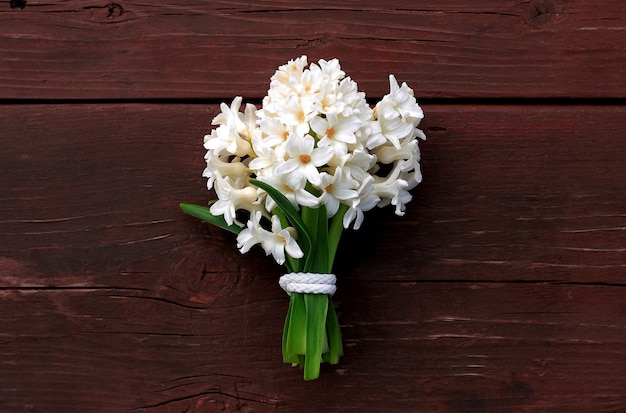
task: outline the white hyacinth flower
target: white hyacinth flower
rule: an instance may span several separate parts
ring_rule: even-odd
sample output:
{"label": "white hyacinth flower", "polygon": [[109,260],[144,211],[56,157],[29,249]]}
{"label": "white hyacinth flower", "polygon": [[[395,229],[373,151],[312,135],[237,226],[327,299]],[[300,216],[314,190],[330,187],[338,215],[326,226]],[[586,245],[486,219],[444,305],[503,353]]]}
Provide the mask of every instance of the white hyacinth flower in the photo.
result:
{"label": "white hyacinth flower", "polygon": [[297,242],[296,243],[297,233],[293,227],[282,228],[279,216],[273,215],[271,219],[271,232],[267,231],[261,232],[263,238],[261,244],[267,255],[272,254],[278,264],[283,264],[285,261],[285,253],[294,258],[301,258],[304,254]]}
{"label": "white hyacinth flower", "polygon": [[[217,127],[204,137],[206,167],[202,174],[207,180],[207,188],[215,190],[218,200],[209,207],[212,214],[223,216],[225,223],[244,227],[238,237],[238,246],[242,253],[258,243],[278,261],[285,262],[285,253],[297,259],[302,253],[295,240],[295,230],[280,228],[280,221],[271,213],[278,205],[268,193],[250,183],[249,179],[257,179],[282,193],[298,212],[302,207],[317,208],[323,203],[330,218],[342,210],[344,228],[361,226],[365,212],[375,207],[393,206],[396,214],[403,215],[411,196],[408,191],[422,181],[418,140],[427,138],[418,126],[424,114],[407,83],[399,84],[394,75],[389,75],[389,91],[372,109],[352,78],[346,76],[337,59],[323,60],[309,64],[306,56],[302,56],[279,67],[270,79],[270,87],[259,108],[249,103],[244,106],[241,97],[235,97],[230,105],[223,103],[212,123]],[[260,222],[270,218],[272,230],[264,229]]]}
{"label": "white hyacinth flower", "polygon": [[353,222],[353,227],[355,230],[359,229],[364,219],[364,212],[368,211],[376,207],[381,200],[377,195],[373,193],[373,185],[374,179],[370,176],[362,182],[358,190],[359,196],[351,202],[350,207],[346,212],[343,219],[343,227],[348,228]]}
{"label": "white hyacinth flower", "polygon": [[296,242],[297,234],[293,227],[282,228],[279,218],[274,215],[271,219],[271,231],[264,229],[259,221],[262,219],[262,213],[258,211],[252,214],[244,229],[237,235],[237,245],[241,253],[246,253],[255,245],[260,244],[266,253],[266,255],[272,254],[278,264],[283,264],[286,258],[285,253],[294,258],[300,258],[304,255],[300,247]]}
{"label": "white hyacinth flower", "polygon": [[260,224],[260,220],[262,216],[262,212],[258,211],[251,215],[246,225],[246,228],[239,233],[237,237],[237,247],[242,254],[248,252],[253,246],[261,243],[265,237],[263,233],[265,231]]}
{"label": "white hyacinth flower", "polygon": [[289,158],[286,162],[277,168],[276,172],[280,174],[290,174],[288,181],[292,188],[300,188],[307,181],[315,185],[319,185],[321,181],[319,167],[323,166],[330,161],[334,154],[334,150],[330,147],[325,147],[315,148],[315,141],[313,137],[309,135],[300,138],[293,134],[287,141],[286,147]]}
{"label": "white hyacinth flower", "polygon": [[357,116],[341,117],[331,113],[324,118],[320,117],[316,117],[311,120],[310,126],[319,140],[318,147],[329,146],[333,148],[336,156],[341,156],[348,153],[348,145],[356,143],[357,139],[355,134],[361,125],[361,121]]}
{"label": "white hyacinth flower", "polygon": [[335,215],[339,208],[340,202],[349,205],[351,200],[355,200],[358,196],[357,188],[359,187],[358,182],[351,178],[349,173],[344,174],[341,168],[337,168],[333,176],[325,172],[321,174],[321,181],[320,185],[322,189],[321,201],[324,203],[326,208],[328,217],[331,217]]}
{"label": "white hyacinth flower", "polygon": [[413,138],[415,135],[415,130],[423,117],[423,112],[417,103],[412,91],[404,82],[400,88],[394,76],[390,74],[389,78],[390,84],[390,93],[384,96],[382,100],[376,105],[375,110],[377,119],[372,126],[375,131],[368,141],[368,147],[373,148],[383,143],[381,139],[383,137],[399,149],[401,145],[400,141],[407,138]]}
{"label": "white hyacinth flower", "polygon": [[[307,191],[303,185],[291,186],[289,180],[290,174],[274,174],[268,177],[262,177],[259,179],[279,190],[290,202],[297,210],[301,206],[313,208],[319,207],[320,199]],[[275,202],[271,197],[267,197],[265,205],[267,210],[271,211],[277,206]]]}
{"label": "white hyacinth flower", "polygon": [[210,212],[215,215],[223,215],[226,222],[230,225],[236,222],[239,223],[236,219],[236,211],[239,209],[250,211],[255,211],[259,209],[258,202],[257,188],[248,184],[247,180],[241,179],[233,182],[230,177],[224,178],[218,175],[215,184],[215,189],[218,199],[210,208]]}

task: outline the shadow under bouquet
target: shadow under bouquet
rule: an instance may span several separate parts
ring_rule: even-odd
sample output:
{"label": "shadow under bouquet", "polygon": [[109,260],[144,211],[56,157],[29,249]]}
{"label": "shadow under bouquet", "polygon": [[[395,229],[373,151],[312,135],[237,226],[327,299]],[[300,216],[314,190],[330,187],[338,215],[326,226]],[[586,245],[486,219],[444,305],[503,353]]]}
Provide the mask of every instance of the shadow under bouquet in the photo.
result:
{"label": "shadow under bouquet", "polygon": [[217,199],[206,205],[180,204],[184,212],[237,234],[237,248],[244,254],[257,244],[288,272],[280,278],[279,284],[290,296],[282,341],[283,361],[303,368],[305,381],[319,377],[321,362],[337,364],[343,352],[340,327],[331,297],[336,291],[333,263],[343,230],[348,228],[359,229],[368,210],[391,205],[397,215],[403,215],[406,203],[412,199],[409,191],[421,181],[419,139],[426,139],[418,126],[424,115],[411,90],[405,83],[400,86],[393,75],[389,75],[390,91],[372,109],[351,78],[346,76],[337,59],[308,64],[306,55],[280,66],[270,80],[270,87],[260,109],[248,102],[242,110],[242,97],[236,97],[229,106],[221,103],[221,111],[211,123],[218,126],[204,137],[207,187],[216,191]]}

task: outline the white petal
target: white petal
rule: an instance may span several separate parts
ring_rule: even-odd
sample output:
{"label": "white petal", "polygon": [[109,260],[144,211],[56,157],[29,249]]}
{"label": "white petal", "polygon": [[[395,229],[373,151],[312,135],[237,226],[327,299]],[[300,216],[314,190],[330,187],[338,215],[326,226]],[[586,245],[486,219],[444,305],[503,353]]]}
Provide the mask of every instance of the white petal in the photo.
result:
{"label": "white petal", "polygon": [[299,205],[308,207],[315,208],[319,206],[319,199],[310,193],[303,189],[296,193],[295,199]]}
{"label": "white petal", "polygon": [[325,135],[329,125],[327,120],[321,117],[317,116],[312,119],[311,118],[310,125],[312,130],[320,137],[324,135]]}
{"label": "white petal", "polygon": [[315,185],[319,185],[321,181],[320,174],[316,167],[311,162],[304,167],[304,172],[306,176],[306,178],[311,184]]}
{"label": "white petal", "polygon": [[314,165],[319,167],[327,164],[334,155],[335,151],[332,147],[328,146],[323,146],[312,151],[311,156],[311,161]]}

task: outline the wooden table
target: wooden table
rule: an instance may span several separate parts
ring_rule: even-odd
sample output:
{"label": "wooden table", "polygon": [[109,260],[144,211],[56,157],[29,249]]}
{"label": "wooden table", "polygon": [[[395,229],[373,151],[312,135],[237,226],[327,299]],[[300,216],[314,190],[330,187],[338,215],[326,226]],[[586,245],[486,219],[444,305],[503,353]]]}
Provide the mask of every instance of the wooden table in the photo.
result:
{"label": "wooden table", "polygon": [[[187,1],[121,2],[12,0],[0,3],[0,350],[0,412],[626,412],[626,9],[622,0],[436,1]],[[204,187],[202,138],[222,103],[237,95],[258,104],[276,67],[305,53],[311,61],[339,57],[343,68],[374,101],[386,92],[389,72],[414,88],[426,115],[422,125],[429,139],[422,145],[424,182],[418,187],[403,219],[386,209],[370,213],[361,231],[346,234],[338,258],[339,291],[336,298],[347,353],[338,366],[323,366],[321,379],[304,383],[299,371],[281,363],[280,337],[288,300],[276,283],[281,269],[257,249],[243,256],[236,250],[234,237],[180,213],[178,202],[205,203],[211,196]]]}

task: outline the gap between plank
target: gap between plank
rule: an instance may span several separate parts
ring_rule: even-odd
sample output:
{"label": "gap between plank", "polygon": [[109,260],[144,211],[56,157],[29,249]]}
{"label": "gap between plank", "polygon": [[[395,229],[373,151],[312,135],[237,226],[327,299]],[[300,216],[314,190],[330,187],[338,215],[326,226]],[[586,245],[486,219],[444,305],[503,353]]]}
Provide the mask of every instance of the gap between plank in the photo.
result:
{"label": "gap between plank", "polygon": [[[422,105],[523,105],[531,106],[540,105],[591,105],[596,106],[619,105],[626,105],[626,97],[622,98],[422,98],[418,97],[418,102]],[[0,99],[0,105],[38,105],[42,104],[59,105],[102,104],[162,104],[166,105],[181,104],[218,105],[223,102],[231,102],[234,96],[225,98],[165,98],[109,99]],[[246,103],[261,104],[261,99],[245,99]],[[373,104],[380,98],[367,98],[368,103]]]}

